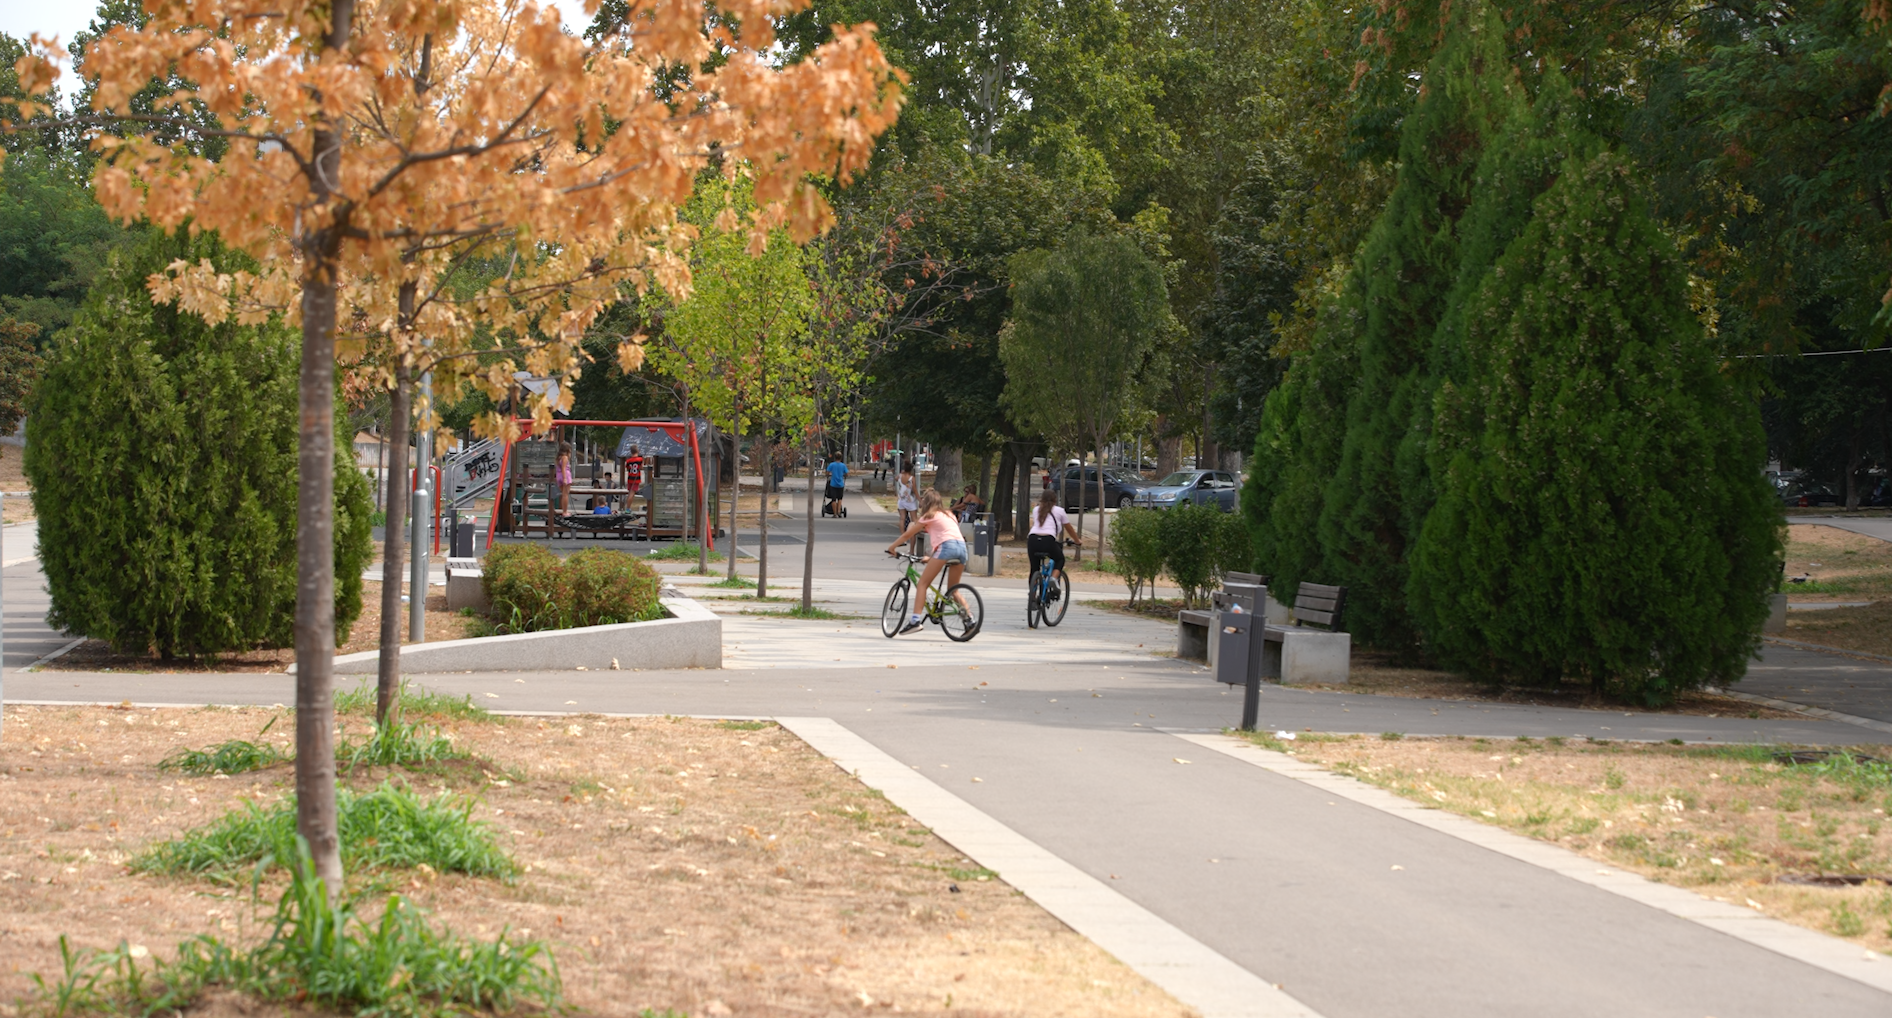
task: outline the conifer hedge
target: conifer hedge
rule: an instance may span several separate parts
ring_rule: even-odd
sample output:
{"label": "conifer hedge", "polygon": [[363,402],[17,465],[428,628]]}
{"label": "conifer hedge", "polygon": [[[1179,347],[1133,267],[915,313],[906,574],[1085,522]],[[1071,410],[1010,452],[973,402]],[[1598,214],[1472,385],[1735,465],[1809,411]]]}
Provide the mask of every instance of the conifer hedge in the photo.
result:
{"label": "conifer hedge", "polygon": [[[32,421],[23,464],[34,486],[40,560],[51,596],[50,623],[67,631],[108,641],[120,652],[196,657],[292,644],[296,589],[298,333],[278,322],[248,327],[229,321],[213,326],[173,305],[153,305],[144,281],[178,258],[235,269],[243,263],[211,237],[187,238],[152,231],[142,243],[114,255],[72,325],[51,346],[28,412]],[[354,462],[345,413],[337,413],[335,481],[335,614],[338,645],[361,611],[361,572],[370,555],[370,489]]]}
{"label": "conifer hedge", "polygon": [[1766,447],[1756,401],[1723,373],[1717,351],[1688,304],[1685,268],[1629,184],[1630,164],[1608,152],[1575,152],[1565,159],[1556,182],[1535,201],[1532,220],[1496,263],[1467,309],[1467,380],[1440,392],[1436,430],[1440,495],[1411,558],[1410,599],[1432,654],[1443,663],[1491,680],[1585,680],[1600,692],[1655,705],[1681,690],[1740,678],[1754,649],[1781,566],[1780,514],[1760,470]]}

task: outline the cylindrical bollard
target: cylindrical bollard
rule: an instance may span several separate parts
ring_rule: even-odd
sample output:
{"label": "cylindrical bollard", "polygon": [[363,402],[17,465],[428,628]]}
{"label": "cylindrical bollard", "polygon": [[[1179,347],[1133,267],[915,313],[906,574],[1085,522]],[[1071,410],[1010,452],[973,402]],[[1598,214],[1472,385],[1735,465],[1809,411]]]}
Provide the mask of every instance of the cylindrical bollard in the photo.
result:
{"label": "cylindrical bollard", "polygon": [[410,537],[411,559],[409,614],[409,643],[423,643],[425,638],[425,622],[424,615],[427,593],[429,541],[430,537],[428,499],[430,493],[424,483],[414,489],[411,517],[412,524]]}

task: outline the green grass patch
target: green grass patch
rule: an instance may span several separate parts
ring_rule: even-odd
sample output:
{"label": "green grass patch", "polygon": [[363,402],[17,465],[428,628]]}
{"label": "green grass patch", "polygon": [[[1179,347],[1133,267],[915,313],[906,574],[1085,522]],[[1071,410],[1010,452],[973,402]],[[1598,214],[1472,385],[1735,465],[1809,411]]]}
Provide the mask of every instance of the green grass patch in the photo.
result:
{"label": "green grass patch", "polygon": [[756,731],[775,727],[774,723],[768,721],[724,720],[716,723],[716,727],[726,730],[743,731]]}
{"label": "green grass patch", "polygon": [[[437,693],[404,681],[396,702],[400,717],[435,721],[452,720],[491,721],[496,717],[472,701],[469,695],[457,697]],[[339,714],[372,716],[376,711],[377,689],[373,684],[364,683],[334,696],[334,710]]]}
{"label": "green grass patch", "polygon": [[555,961],[542,941],[512,941],[505,930],[491,942],[471,942],[437,926],[399,895],[389,895],[378,918],[365,915],[356,896],[333,904],[322,882],[314,878],[306,844],[296,837],[289,857],[291,878],[270,919],[270,936],[256,947],[240,952],[216,937],[200,935],[180,943],[174,960],[139,960],[144,951],[122,942],[112,951],[75,951],[60,937],[62,973],[50,982],[35,973],[37,1010],[55,1018],[76,1014],[152,1014],[183,1011],[213,987],[227,987],[270,1002],[311,1002],[350,1014],[423,1018],[483,1012],[505,1013],[527,1003],[548,1012],[562,1008],[562,985]]}
{"label": "green grass patch", "polygon": [[364,766],[401,766],[439,762],[450,759],[465,758],[468,754],[456,748],[451,740],[434,728],[423,729],[411,723],[397,721],[387,725],[370,725],[370,737],[358,743],[345,740],[337,747],[336,758],[339,767],[349,770]]}
{"label": "green grass patch", "polygon": [[[675,543],[667,546],[648,555],[647,559],[662,561],[699,561],[699,547],[694,543]],[[711,549],[708,553],[708,560],[715,562],[724,561],[724,555]]]}
{"label": "green grass patch", "polygon": [[741,576],[727,577],[706,585],[713,588],[738,588],[747,589],[756,587],[756,582]]}
{"label": "green grass patch", "polygon": [[[489,826],[469,817],[475,802],[471,797],[446,794],[424,801],[409,790],[385,783],[367,794],[338,789],[338,822],[344,866],[349,870],[429,866],[437,871],[506,878],[516,873],[515,863],[500,849]],[[229,879],[245,867],[292,857],[297,836],[294,798],[289,797],[269,806],[249,804],[171,841],[152,846],[131,861],[133,871],[163,874],[193,874]]]}
{"label": "green grass patch", "polygon": [[803,606],[798,604],[778,614],[786,617],[810,620],[837,620],[858,617],[852,614],[835,612],[816,605]]}
{"label": "green grass patch", "polygon": [[[196,776],[220,774],[230,775],[266,768],[293,758],[273,745],[242,740],[230,740],[208,749],[179,749],[158,763],[159,770],[173,771]],[[258,732],[258,738],[268,731],[277,719],[273,718]]]}

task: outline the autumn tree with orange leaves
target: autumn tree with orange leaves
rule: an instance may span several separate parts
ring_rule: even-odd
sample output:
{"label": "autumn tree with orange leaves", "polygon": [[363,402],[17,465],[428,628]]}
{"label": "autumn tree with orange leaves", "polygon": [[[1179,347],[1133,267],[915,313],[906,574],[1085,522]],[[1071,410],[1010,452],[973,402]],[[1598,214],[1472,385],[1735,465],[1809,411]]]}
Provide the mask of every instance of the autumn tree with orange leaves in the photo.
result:
{"label": "autumn tree with orange leaves", "polygon": [[[390,386],[422,357],[437,361],[473,340],[472,322],[507,341],[513,354],[481,365],[473,381],[498,398],[520,366],[538,376],[578,371],[582,330],[626,287],[688,292],[687,230],[674,217],[698,174],[719,154],[754,166],[757,210],[744,225],[758,245],[777,227],[804,241],[826,226],[829,215],[814,178],[847,179],[864,165],[900,106],[899,78],[872,39],[872,26],[842,27],[807,59],[784,67],[771,61],[775,19],[794,12],[802,0],[631,0],[589,42],[561,32],[557,14],[532,4],[491,0],[148,0],[144,26],[116,26],[89,46],[83,68],[95,85],[90,106],[68,118],[93,132],[96,196],[111,214],[172,229],[213,230],[266,267],[256,276],[219,275],[202,266],[180,266],[151,280],[154,299],[176,300],[209,320],[282,312],[301,328],[297,652],[297,824],[331,893],[341,888],[332,738],[332,409],[337,361],[353,363],[371,342],[386,344],[378,363]],[[27,95],[45,95],[58,77],[58,51],[39,37],[15,69]],[[472,300],[440,300],[443,279],[473,256],[505,268]],[[149,114],[128,113],[130,96],[154,79],[190,81]],[[514,437],[512,422],[490,415],[475,425],[482,434]],[[619,349],[620,364],[633,369],[643,357],[634,340]],[[219,161],[195,154],[210,137],[228,145]],[[548,426],[553,406],[533,407],[536,429]],[[48,110],[25,102],[21,118]]]}

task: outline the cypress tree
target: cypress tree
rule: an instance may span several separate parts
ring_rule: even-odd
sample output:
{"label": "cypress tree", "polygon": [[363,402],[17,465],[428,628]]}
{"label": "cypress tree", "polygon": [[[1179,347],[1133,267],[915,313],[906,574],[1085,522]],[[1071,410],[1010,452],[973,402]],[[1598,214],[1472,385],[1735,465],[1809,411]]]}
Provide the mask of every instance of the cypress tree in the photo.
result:
{"label": "cypress tree", "polygon": [[[31,406],[24,468],[34,483],[40,558],[53,604],[49,619],[57,628],[108,641],[121,652],[197,657],[292,643],[296,596],[298,333],[277,321],[261,326],[212,325],[174,305],[154,305],[144,281],[177,259],[234,269],[244,265],[211,237],[169,236],[154,230],[136,247],[114,254],[72,324],[52,346]],[[338,644],[361,612],[361,573],[370,553],[370,504],[367,480],[345,452],[335,465],[335,618]],[[337,449],[352,450],[344,413],[337,413]]]}
{"label": "cypress tree", "polygon": [[1601,693],[1659,705],[1686,688],[1738,679],[1754,649],[1781,563],[1781,517],[1761,473],[1765,447],[1756,404],[1722,370],[1712,339],[1690,310],[1681,260],[1628,184],[1629,165],[1569,128],[1556,181],[1535,200],[1531,221],[1505,249],[1464,307],[1464,380],[1441,386],[1434,421],[1439,495],[1412,553],[1409,600],[1430,652],[1443,663],[1493,682],[1582,680]]}
{"label": "cypress tree", "polygon": [[1503,55],[1501,26],[1480,5],[1468,4],[1453,11],[1446,43],[1425,72],[1423,94],[1402,128],[1399,179],[1386,207],[1363,246],[1356,269],[1363,313],[1357,338],[1359,374],[1345,407],[1345,438],[1322,495],[1317,531],[1323,550],[1318,581],[1348,585],[1348,628],[1362,643],[1391,648],[1410,648],[1415,637],[1405,603],[1406,554],[1431,498],[1422,434],[1415,434],[1415,423],[1430,420],[1432,341],[1461,266],[1460,223],[1472,202],[1475,167],[1494,124],[1502,121],[1513,75]]}

